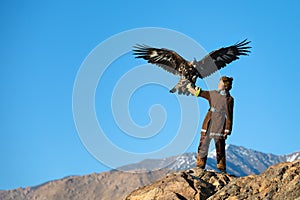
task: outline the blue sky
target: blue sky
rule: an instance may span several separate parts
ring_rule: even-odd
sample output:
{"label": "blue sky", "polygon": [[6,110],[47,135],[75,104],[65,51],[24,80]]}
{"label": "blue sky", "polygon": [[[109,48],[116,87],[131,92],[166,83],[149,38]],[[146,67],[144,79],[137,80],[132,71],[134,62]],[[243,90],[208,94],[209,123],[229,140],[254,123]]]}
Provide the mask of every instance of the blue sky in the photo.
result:
{"label": "blue sky", "polygon": [[[101,163],[90,154],[82,143],[76,129],[73,118],[72,103],[73,89],[77,74],[83,62],[96,46],[114,35],[131,29],[147,27],[160,27],[177,31],[195,40],[208,52],[222,46],[229,45],[246,38],[252,41],[252,52],[250,56],[242,58],[221,71],[221,75],[228,75],[234,77],[234,84],[231,92],[235,99],[234,118],[234,130],[227,142],[264,152],[276,154],[286,154],[300,150],[298,129],[300,108],[297,82],[300,71],[297,57],[300,31],[299,2],[294,0],[287,3],[280,1],[253,1],[249,2],[233,1],[222,2],[192,1],[182,3],[171,1],[154,1],[145,3],[140,1],[109,1],[105,4],[98,1],[0,1],[0,23],[1,27],[0,38],[0,67],[1,113],[0,154],[1,158],[0,189],[8,189],[36,185],[46,181],[60,178],[70,175],[80,175],[110,170],[107,166]],[[112,64],[104,74],[103,78],[107,84],[98,87],[95,96],[95,105],[98,119],[102,124],[105,133],[109,139],[128,151],[139,152],[153,151],[163,146],[176,136],[174,132],[181,120],[177,116],[180,110],[176,98],[170,95],[165,88],[148,85],[134,92],[129,103],[129,110],[134,121],[143,127],[149,123],[148,109],[154,104],[164,105],[167,116],[166,124],[158,135],[148,140],[136,141],[132,138],[123,136],[113,120],[109,105],[112,86],[119,78],[136,66],[146,62],[133,59],[130,54],[126,54]],[[198,99],[200,124],[208,107],[204,100]],[[199,135],[195,136],[193,144],[186,150],[192,152],[197,150]],[[194,51],[194,57],[200,59],[203,55]],[[161,73],[153,65],[153,72]],[[205,88],[205,84],[199,80],[198,84]]]}

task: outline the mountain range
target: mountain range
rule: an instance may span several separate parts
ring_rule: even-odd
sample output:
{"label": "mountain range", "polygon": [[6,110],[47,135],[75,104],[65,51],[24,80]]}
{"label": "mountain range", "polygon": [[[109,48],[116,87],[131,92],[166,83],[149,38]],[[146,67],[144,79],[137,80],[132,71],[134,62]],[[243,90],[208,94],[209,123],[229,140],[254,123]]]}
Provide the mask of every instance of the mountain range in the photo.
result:
{"label": "mountain range", "polygon": [[[251,174],[259,174],[266,170],[270,166],[282,162],[291,162],[295,160],[300,159],[300,152],[297,152],[286,155],[276,155],[268,153],[264,153],[254,150],[245,148],[245,147],[233,145],[229,144],[231,145],[226,145],[227,171],[230,174],[237,176],[245,176]],[[197,154],[195,153],[187,153],[177,156],[170,157],[162,159],[148,159],[138,163],[128,165],[118,168],[119,170],[130,171],[139,171],[142,169],[146,171],[152,171],[158,169],[165,168],[176,171],[190,169],[194,167],[196,162]],[[216,157],[215,150],[208,153],[207,169],[217,170],[216,167]]]}
{"label": "mountain range", "polygon": [[[133,164],[127,165],[111,171],[99,173],[95,173],[83,176],[71,176],[45,183],[37,186],[7,190],[0,190],[0,200],[6,200],[49,199],[70,199],[77,200],[85,199],[89,200],[98,199],[104,200],[117,199],[123,199],[134,190],[138,188],[152,183],[170,173],[195,168],[196,153],[186,153],[181,155],[160,159],[149,159]],[[268,154],[238,146],[232,145],[226,145],[227,166],[227,170],[230,175],[237,176],[245,176],[251,174],[259,174],[265,171],[269,166],[283,162],[291,162],[300,159],[300,152],[296,152],[288,155],[280,155]],[[217,171],[215,168],[215,152],[211,151],[208,156],[207,168],[211,171]]]}

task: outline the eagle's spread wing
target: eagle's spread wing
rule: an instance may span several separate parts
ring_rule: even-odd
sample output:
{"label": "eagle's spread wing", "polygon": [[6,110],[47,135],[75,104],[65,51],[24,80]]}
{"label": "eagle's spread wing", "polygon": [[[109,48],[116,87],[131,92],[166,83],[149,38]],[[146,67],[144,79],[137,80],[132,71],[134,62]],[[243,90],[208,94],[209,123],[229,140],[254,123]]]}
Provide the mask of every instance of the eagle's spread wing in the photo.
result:
{"label": "eagle's spread wing", "polygon": [[204,78],[210,75],[220,69],[226,66],[226,65],[239,58],[240,55],[246,55],[250,52],[249,48],[252,48],[246,45],[250,43],[251,42],[246,39],[241,42],[237,43],[234,45],[227,47],[221,48],[210,53],[201,60],[198,62],[194,62],[195,67],[199,73],[200,74],[200,78]]}
{"label": "eagle's spread wing", "polygon": [[182,74],[182,67],[186,65],[187,61],[175,52],[171,50],[163,48],[155,48],[144,45],[137,45],[135,46],[134,47],[134,55],[138,58],[142,58],[148,61],[148,63],[156,64],[169,72],[174,73],[172,74],[178,75]]}

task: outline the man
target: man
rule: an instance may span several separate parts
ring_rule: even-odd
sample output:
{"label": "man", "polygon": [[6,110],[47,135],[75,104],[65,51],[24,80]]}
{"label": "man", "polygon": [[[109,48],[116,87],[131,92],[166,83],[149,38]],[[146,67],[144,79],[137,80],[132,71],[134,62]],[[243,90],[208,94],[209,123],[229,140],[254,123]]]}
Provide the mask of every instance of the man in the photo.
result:
{"label": "man", "polygon": [[228,135],[230,135],[232,130],[234,100],[229,91],[231,90],[233,78],[224,76],[219,80],[218,90],[208,91],[201,90],[201,88],[195,87],[197,88],[188,87],[188,89],[193,95],[198,97],[202,97],[208,100],[210,107],[206,115],[202,126],[201,133],[200,143],[198,149],[198,153],[196,165],[198,167],[204,169],[206,164],[209,146],[211,139],[214,138],[216,150],[217,164],[217,168],[222,172],[226,172],[225,140],[226,140]]}

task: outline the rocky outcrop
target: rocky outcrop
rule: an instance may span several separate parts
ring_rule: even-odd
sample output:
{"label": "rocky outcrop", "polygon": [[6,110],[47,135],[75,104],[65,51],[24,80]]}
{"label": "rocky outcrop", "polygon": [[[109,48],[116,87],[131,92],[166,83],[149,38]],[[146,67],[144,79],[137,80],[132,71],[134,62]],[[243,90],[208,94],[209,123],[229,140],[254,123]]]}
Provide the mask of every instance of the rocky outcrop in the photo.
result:
{"label": "rocky outcrop", "polygon": [[206,199],[211,196],[215,193],[220,190],[231,181],[236,178],[227,174],[217,173],[213,171],[205,171],[201,169],[195,168],[193,169],[184,171],[170,174],[163,178],[155,182],[148,186],[143,187],[131,193],[125,200],[150,200],[157,199],[155,200],[176,199],[180,200],[185,199]]}
{"label": "rocky outcrop", "polygon": [[300,199],[300,160],[289,163],[281,163],[270,167],[263,173],[259,175],[251,175],[239,178],[225,174],[195,168],[193,169],[170,174],[163,178],[147,186],[141,188],[132,192],[125,200],[150,200],[154,199],[158,200],[169,199],[177,200],[188,199],[193,199],[197,200],[202,199],[214,200],[233,199],[296,199]]}
{"label": "rocky outcrop", "polygon": [[281,199],[287,200],[289,199],[293,200],[299,198],[300,200],[300,159],[291,163],[281,163],[271,167],[260,175],[251,175],[241,178],[232,181],[221,190],[216,193],[213,197],[209,198],[214,200],[233,199]]}

